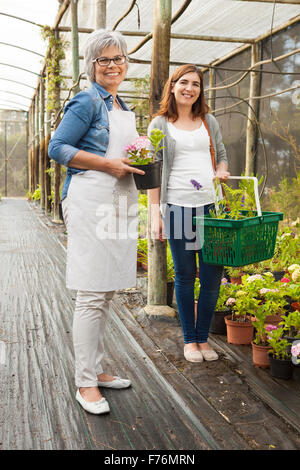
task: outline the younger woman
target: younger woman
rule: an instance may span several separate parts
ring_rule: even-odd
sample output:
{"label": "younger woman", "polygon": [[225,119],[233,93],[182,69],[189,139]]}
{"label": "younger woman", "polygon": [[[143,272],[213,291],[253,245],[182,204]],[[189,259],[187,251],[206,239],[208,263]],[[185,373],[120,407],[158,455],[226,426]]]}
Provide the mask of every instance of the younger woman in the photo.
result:
{"label": "younger woman", "polygon": [[[159,128],[166,136],[161,144],[165,147],[157,154],[163,163],[161,188],[156,188],[149,191],[152,216],[152,235],[156,239],[164,240],[166,231],[172,254],[175,271],[175,290],[180,319],[184,337],[184,358],[192,362],[210,361],[218,359],[218,354],[208,345],[208,334],[211,321],[218,297],[223,267],[203,263],[201,247],[196,236],[196,228],[193,222],[194,215],[207,214],[210,206],[214,202],[213,179],[217,178],[224,182],[229,176],[226,153],[217,121],[208,111],[208,107],[205,102],[202,73],[198,67],[189,64],[178,67],[167,82],[165,86],[159,111],[149,126],[149,134],[153,128]],[[196,323],[194,311],[194,286],[196,274],[196,258],[197,254],[199,258],[199,278],[201,287],[198,302]]]}

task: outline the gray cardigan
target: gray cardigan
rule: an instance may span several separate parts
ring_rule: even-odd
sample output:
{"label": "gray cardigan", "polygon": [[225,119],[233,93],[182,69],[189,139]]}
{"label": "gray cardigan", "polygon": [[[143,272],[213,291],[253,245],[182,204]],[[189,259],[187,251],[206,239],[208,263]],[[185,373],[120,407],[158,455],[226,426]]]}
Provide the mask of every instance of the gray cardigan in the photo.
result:
{"label": "gray cardigan", "polygon": [[[161,212],[163,216],[165,215],[166,205],[167,187],[175,153],[175,140],[173,139],[168,131],[167,122],[164,116],[156,116],[151,122],[148,128],[148,135],[150,135],[151,130],[155,128],[159,129],[167,136],[163,139],[162,144],[165,147],[157,153],[157,157],[156,159],[163,162],[162,167],[162,180],[160,198],[160,202]],[[210,131],[213,145],[215,150],[216,164],[217,165],[222,161],[227,162],[226,150],[222,141],[222,137],[218,123],[215,117],[210,114],[206,114],[205,118]]]}

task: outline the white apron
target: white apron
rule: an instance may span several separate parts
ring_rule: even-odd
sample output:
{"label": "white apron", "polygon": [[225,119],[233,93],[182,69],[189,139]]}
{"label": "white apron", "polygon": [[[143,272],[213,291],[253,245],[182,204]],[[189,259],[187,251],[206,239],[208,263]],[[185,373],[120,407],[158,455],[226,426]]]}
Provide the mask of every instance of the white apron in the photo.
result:
{"label": "white apron", "polygon": [[[67,197],[62,204],[68,235],[66,285],[68,289],[101,292],[117,290],[136,286],[136,271],[138,216],[138,193],[131,173],[120,180],[104,172],[91,170],[87,171],[73,175],[68,190]],[[109,143],[106,158],[121,158],[125,156],[125,147],[133,142],[138,135],[136,128],[134,113],[120,110],[114,110],[109,113],[109,126],[110,132]]]}

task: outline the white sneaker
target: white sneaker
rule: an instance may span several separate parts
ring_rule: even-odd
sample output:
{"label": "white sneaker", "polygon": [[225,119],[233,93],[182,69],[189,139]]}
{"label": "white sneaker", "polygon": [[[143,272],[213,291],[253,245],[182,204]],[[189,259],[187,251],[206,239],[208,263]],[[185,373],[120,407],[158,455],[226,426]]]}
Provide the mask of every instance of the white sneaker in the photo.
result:
{"label": "white sneaker", "polygon": [[98,381],[98,386],[103,387],[116,389],[120,389],[127,388],[131,385],[131,381],[127,379],[123,379],[116,376],[114,376],[114,380],[110,381],[106,381],[102,382],[103,381]]}
{"label": "white sneaker", "polygon": [[84,409],[90,413],[95,414],[102,414],[110,412],[109,404],[108,403],[104,397],[99,401],[95,402],[88,402],[84,400],[79,390],[79,388],[76,393],[76,400],[79,402],[83,409]]}

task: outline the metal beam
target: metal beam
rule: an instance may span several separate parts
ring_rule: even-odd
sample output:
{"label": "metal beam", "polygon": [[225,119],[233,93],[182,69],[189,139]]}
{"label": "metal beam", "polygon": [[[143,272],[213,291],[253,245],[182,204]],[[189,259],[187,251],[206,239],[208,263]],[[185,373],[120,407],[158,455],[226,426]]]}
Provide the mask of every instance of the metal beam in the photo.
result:
{"label": "metal beam", "polygon": [[0,15],[2,15],[25,22],[32,24],[39,27],[42,27],[45,26],[38,23],[32,22],[34,21],[29,20],[9,14],[2,12],[0,12]]}
{"label": "metal beam", "polygon": [[41,75],[37,73],[32,71],[32,70],[25,69],[11,64],[4,63],[0,63],[0,65],[2,65],[18,69],[24,71],[31,73],[37,76],[41,77]]}
{"label": "metal beam", "polygon": [[[276,3],[279,4],[287,4],[296,5],[300,5],[300,0],[276,0]],[[270,3],[274,4],[274,0],[234,0],[239,2],[243,1],[259,3]]]}
{"label": "metal beam", "polygon": [[44,58],[44,55],[28,49],[15,45],[9,43],[1,42],[0,43],[1,44],[12,47],[20,49],[27,52],[32,53],[39,56]]}
{"label": "metal beam", "polygon": [[25,82],[14,81],[16,80],[9,79],[2,77],[0,77],[0,80],[9,81],[20,85],[25,86],[34,90],[35,90],[35,87],[33,87],[24,83]]}
{"label": "metal beam", "polygon": [[27,107],[26,112],[28,109],[27,105],[22,104],[14,101],[9,100],[5,100],[0,98],[0,100],[3,104],[4,102],[8,103],[17,104],[18,106]]}
{"label": "metal beam", "polygon": [[0,89],[0,92],[2,92],[11,94],[27,99],[31,101],[31,98],[28,97],[24,95],[13,92],[6,90],[4,90]]}
{"label": "metal beam", "polygon": [[[78,26],[78,0],[71,0],[71,12],[72,34],[72,77],[73,85],[78,82],[79,74],[79,49]],[[73,88],[73,97],[78,93],[80,89],[78,85]]]}

